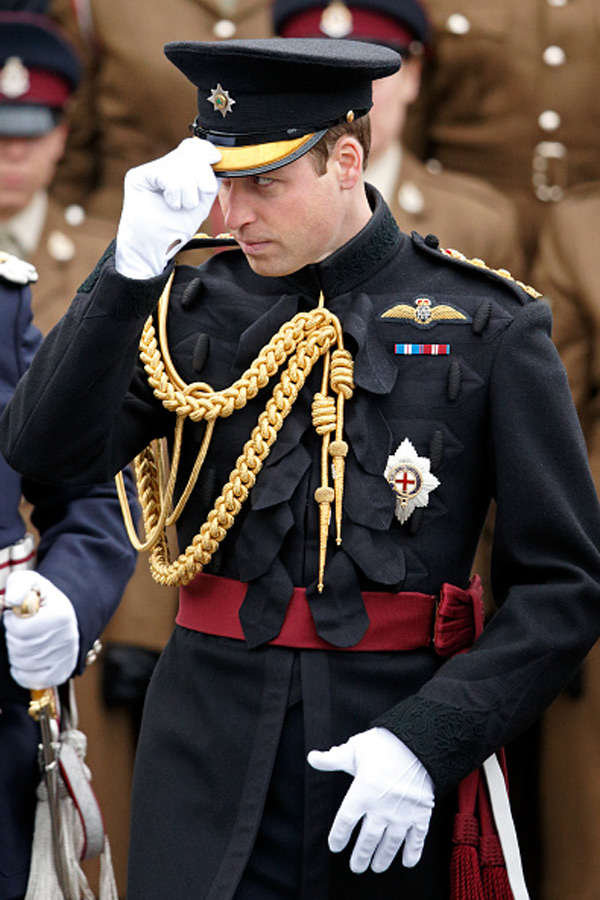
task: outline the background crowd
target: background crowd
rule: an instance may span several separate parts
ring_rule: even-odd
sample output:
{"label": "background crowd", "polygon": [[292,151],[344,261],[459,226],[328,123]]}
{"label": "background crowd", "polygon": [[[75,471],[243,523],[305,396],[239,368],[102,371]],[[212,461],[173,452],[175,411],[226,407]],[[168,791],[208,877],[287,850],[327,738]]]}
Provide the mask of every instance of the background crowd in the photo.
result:
{"label": "background crowd", "polygon": [[[129,168],[164,154],[188,135],[195,108],[194,89],[162,55],[166,41],[298,36],[372,40],[403,51],[403,70],[375,84],[371,152],[366,177],[385,197],[402,230],[437,234],[443,247],[451,247],[533,284],[553,307],[555,340],[567,371],[588,444],[593,474],[600,480],[600,279],[596,224],[600,215],[600,110],[595,90],[600,74],[600,6],[592,0],[348,0],[173,0],[167,4],[125,0],[5,0],[0,15],[0,248],[33,262],[40,278],[32,288],[34,320],[43,333],[54,324],[115,233],[121,206],[123,177]],[[540,725],[508,751],[515,764],[515,802],[532,895],[547,900],[592,900],[600,896],[600,860],[596,851],[600,834],[600,659],[594,649],[575,683],[553,704]],[[88,759],[111,839],[118,884],[124,893],[131,772],[144,694],[154,663],[172,628],[176,607],[176,590],[156,587],[142,558],[103,637],[104,652],[78,681],[81,724],[89,739]],[[37,88],[36,106],[51,113],[35,134],[23,134],[4,110],[29,100]],[[39,30],[38,37],[15,44],[14,29],[22,21]],[[485,578],[490,544],[484,539],[475,566]],[[216,233],[222,230],[216,210],[203,228]],[[56,51],[44,51],[43,31],[52,34]],[[51,73],[62,89],[53,93],[44,74]]]}

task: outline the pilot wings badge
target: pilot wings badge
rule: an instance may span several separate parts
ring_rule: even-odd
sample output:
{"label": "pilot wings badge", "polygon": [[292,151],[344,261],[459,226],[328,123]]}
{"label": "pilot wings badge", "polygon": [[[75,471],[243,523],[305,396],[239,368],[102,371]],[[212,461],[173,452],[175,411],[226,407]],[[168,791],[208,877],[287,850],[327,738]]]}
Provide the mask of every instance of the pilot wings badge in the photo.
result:
{"label": "pilot wings badge", "polygon": [[399,304],[388,309],[382,313],[381,318],[401,320],[408,321],[420,328],[430,328],[441,322],[447,323],[460,323],[467,324],[472,321],[471,317],[457,307],[447,304],[433,305],[431,299],[427,297],[417,297],[414,302],[414,307],[407,304]]}
{"label": "pilot wings badge", "polygon": [[440,482],[430,471],[430,460],[426,457],[420,457],[409,439],[405,438],[393,454],[388,459],[384,474],[396,497],[395,515],[402,524],[408,520],[417,507],[426,507],[429,503],[429,494],[439,486]]}

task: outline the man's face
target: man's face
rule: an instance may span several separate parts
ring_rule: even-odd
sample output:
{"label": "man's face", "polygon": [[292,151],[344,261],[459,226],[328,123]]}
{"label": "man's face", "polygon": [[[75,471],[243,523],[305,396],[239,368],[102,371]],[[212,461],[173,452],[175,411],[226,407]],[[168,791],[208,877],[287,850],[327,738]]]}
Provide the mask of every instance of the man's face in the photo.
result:
{"label": "man's face", "polygon": [[374,160],[386,151],[390,145],[401,138],[409,105],[415,101],[418,95],[420,82],[421,65],[419,60],[410,57],[404,61],[400,70],[392,75],[373,81],[373,106],[370,112],[371,126],[371,145],[370,158]]}
{"label": "man's face", "polygon": [[9,218],[25,208],[37,191],[48,187],[54,175],[57,164],[63,152],[66,135],[65,125],[59,125],[47,134],[37,137],[0,137],[0,219]]}
{"label": "man's face", "polygon": [[309,264],[317,262],[329,255],[349,238],[345,233],[344,194],[340,187],[336,166],[330,161],[324,175],[318,175],[308,154],[296,161],[264,175],[224,179],[218,196],[227,230],[233,233],[253,270],[262,276],[280,276],[289,274]]}

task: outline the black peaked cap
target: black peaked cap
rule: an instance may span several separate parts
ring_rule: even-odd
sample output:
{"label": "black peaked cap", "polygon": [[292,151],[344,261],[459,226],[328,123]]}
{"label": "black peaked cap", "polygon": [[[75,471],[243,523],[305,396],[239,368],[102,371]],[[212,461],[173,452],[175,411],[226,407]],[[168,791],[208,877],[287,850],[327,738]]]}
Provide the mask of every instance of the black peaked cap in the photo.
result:
{"label": "black peaked cap", "polygon": [[26,67],[54,72],[63,77],[73,90],[79,83],[81,67],[77,54],[60,30],[46,17],[28,12],[5,12],[3,9],[0,13],[0,67],[8,58],[17,57]]}
{"label": "black peaked cap", "polygon": [[[198,124],[208,132],[224,135],[258,138],[247,143],[258,143],[260,134],[275,139],[288,139],[326,128],[345,117],[350,109],[357,115],[366,113],[371,105],[371,80],[391,74],[400,67],[400,56],[388,49],[350,41],[335,43],[327,39],[294,39],[276,38],[260,40],[235,40],[220,42],[179,42],[166,44],[165,54],[198,89]],[[219,84],[234,102],[230,111],[224,115],[207,99]]]}

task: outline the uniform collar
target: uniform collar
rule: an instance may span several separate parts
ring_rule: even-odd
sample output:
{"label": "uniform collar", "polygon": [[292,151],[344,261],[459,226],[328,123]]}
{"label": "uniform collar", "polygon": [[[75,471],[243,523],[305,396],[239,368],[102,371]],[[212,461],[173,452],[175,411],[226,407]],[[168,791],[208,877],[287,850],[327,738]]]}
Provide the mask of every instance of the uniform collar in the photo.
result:
{"label": "uniform collar", "polygon": [[45,191],[39,191],[33,197],[29,204],[22,210],[10,219],[0,224],[1,229],[7,232],[16,242],[24,256],[30,256],[37,249],[41,236],[46,218],[48,206],[48,198]]}
{"label": "uniform collar", "polygon": [[322,289],[326,305],[328,298],[347,293],[370,279],[390,258],[407,238],[400,231],[388,207],[376,189],[367,183],[365,189],[373,214],[366,225],[349,241],[321,262],[307,266],[288,276],[283,280],[290,284],[290,289],[317,299]]}

